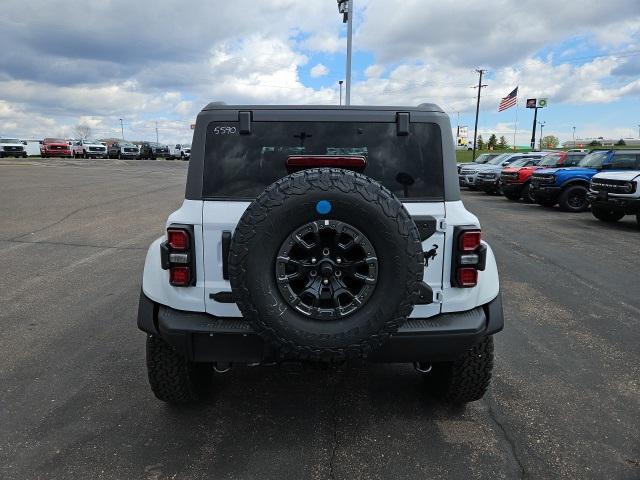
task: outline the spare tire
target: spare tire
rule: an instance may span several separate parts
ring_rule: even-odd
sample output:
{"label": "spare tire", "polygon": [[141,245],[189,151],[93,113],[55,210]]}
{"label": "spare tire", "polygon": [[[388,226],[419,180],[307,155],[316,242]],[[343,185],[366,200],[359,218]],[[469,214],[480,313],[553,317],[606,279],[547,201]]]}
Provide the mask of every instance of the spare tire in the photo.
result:
{"label": "spare tire", "polygon": [[323,168],[306,170],[289,175],[270,185],[252,202],[244,213],[233,235],[229,257],[229,278],[236,302],[244,317],[271,347],[283,358],[335,361],[350,357],[364,357],[383,344],[406,320],[418,299],[424,270],[424,261],[417,227],[400,201],[388,190],[367,176],[347,170]]}

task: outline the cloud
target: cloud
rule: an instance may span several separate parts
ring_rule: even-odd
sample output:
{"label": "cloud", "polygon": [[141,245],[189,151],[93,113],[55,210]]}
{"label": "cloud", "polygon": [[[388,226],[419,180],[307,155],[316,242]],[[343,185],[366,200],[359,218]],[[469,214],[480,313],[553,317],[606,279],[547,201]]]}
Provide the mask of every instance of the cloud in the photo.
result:
{"label": "cloud", "polygon": [[311,68],[310,73],[311,77],[316,78],[324,76],[328,74],[329,70],[325,65],[321,64],[316,64],[315,66]]}
{"label": "cloud", "polygon": [[384,71],[384,67],[382,65],[372,64],[374,65],[370,65],[365,69],[364,73],[367,78],[376,78],[381,76]]}
{"label": "cloud", "polygon": [[[84,118],[91,119],[100,135],[119,135],[119,118],[124,118],[132,134],[154,138],[156,119],[169,140],[173,127],[176,143],[190,136],[189,127],[201,107],[214,99],[234,103],[338,104],[337,88],[312,88],[304,84],[303,68],[316,78],[328,74],[328,67],[341,60],[345,47],[344,28],[334,2],[323,0],[277,0],[221,2],[189,2],[189,9],[177,0],[154,0],[89,2],[80,9],[73,0],[3,0],[3,10],[20,12],[19,19],[0,19],[3,47],[0,51],[0,111],[3,133],[21,135],[60,135]],[[479,65],[488,67],[482,105],[483,110],[495,110],[500,98],[518,84],[522,96],[548,96],[552,104],[606,104],[639,94],[640,11],[636,0],[614,0],[585,8],[581,0],[553,1],[444,0],[426,5],[420,0],[404,0],[401,7],[392,1],[362,0],[356,3],[354,54],[354,81],[352,95],[354,104],[416,104],[432,100],[451,112],[473,112],[477,77],[473,69]],[[613,52],[623,54],[588,58]]]}

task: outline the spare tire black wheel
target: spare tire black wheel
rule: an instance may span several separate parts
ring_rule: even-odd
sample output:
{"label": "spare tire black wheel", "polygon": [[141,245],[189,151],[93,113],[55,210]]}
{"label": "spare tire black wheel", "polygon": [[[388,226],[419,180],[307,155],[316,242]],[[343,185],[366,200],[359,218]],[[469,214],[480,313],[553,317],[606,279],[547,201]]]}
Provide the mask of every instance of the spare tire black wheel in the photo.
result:
{"label": "spare tire black wheel", "polygon": [[236,301],[244,317],[263,338],[284,358],[335,361],[351,357],[364,357],[380,346],[405,322],[418,298],[424,271],[424,261],[417,227],[400,201],[388,190],[370,178],[348,170],[323,168],[306,170],[286,176],[268,187],[245,211],[233,235],[229,258],[229,278]]}

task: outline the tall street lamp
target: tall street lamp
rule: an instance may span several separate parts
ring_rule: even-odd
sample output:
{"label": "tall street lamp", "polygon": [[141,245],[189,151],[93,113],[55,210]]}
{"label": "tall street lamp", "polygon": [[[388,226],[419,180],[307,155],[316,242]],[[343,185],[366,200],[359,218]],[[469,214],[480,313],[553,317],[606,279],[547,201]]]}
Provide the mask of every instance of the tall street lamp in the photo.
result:
{"label": "tall street lamp", "polygon": [[124,137],[123,124],[123,120],[122,118],[118,119],[120,120],[122,136],[122,140],[124,141],[125,140]]}
{"label": "tall street lamp", "polygon": [[542,150],[542,144],[543,132],[543,128],[546,124],[545,120],[540,122],[538,122],[540,126],[540,134],[539,149]]}
{"label": "tall street lamp", "polygon": [[351,83],[352,45],[352,40],[353,4],[354,0],[337,0],[339,13],[343,15],[343,23],[347,23],[347,47],[346,70],[345,106],[350,106]]}
{"label": "tall street lamp", "polygon": [[575,126],[571,127],[573,128],[573,145],[574,149],[576,147],[575,136],[576,127]]}
{"label": "tall street lamp", "polygon": [[339,85],[339,104],[341,107],[342,103],[342,86],[344,82],[343,80],[340,80],[338,81]]}

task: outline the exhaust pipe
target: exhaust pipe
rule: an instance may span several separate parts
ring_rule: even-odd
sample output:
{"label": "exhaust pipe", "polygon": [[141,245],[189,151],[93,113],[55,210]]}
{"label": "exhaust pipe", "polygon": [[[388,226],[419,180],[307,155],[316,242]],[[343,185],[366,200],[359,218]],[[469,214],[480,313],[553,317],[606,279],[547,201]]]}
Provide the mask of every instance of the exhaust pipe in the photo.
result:
{"label": "exhaust pipe", "polygon": [[232,369],[232,365],[230,363],[220,364],[215,363],[213,366],[214,371],[219,374],[223,374],[228,372]]}
{"label": "exhaust pipe", "polygon": [[432,366],[433,365],[420,362],[414,362],[413,365],[415,370],[421,373],[425,374],[431,372],[432,368]]}

